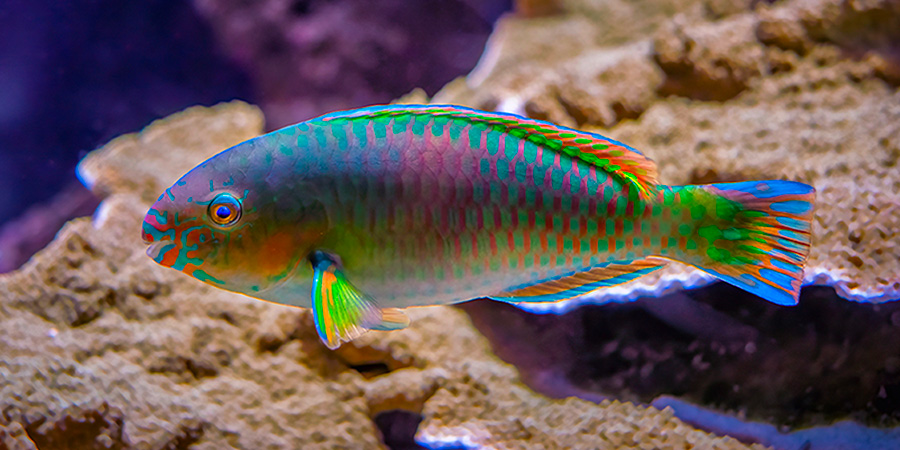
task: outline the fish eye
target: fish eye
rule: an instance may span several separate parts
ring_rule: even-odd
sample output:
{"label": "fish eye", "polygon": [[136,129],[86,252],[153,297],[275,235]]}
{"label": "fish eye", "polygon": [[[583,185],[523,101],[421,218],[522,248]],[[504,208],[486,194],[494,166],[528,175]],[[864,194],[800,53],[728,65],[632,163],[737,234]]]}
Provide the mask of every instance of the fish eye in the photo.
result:
{"label": "fish eye", "polygon": [[235,224],[241,217],[241,203],[231,195],[227,193],[223,193],[214,198],[208,208],[208,215],[213,222],[221,226],[230,226]]}

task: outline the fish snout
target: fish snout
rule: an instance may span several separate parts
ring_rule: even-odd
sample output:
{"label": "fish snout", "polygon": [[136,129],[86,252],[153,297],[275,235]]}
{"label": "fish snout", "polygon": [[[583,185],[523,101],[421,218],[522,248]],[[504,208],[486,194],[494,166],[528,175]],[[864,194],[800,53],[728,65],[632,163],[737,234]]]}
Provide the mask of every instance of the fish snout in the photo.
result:
{"label": "fish snout", "polygon": [[174,240],[175,229],[167,225],[164,215],[160,216],[152,210],[144,219],[141,233],[143,242],[149,245],[146,252],[148,256],[158,263],[164,265],[170,265],[171,256],[176,255],[178,251],[172,252],[175,249]]}
{"label": "fish snout", "polygon": [[174,230],[168,226],[167,222],[164,217],[160,216],[153,210],[146,215],[142,225],[142,239],[145,244],[150,244],[174,239],[173,238]]}
{"label": "fish snout", "polygon": [[142,239],[145,244],[152,244],[155,242],[155,238],[153,233],[149,233],[147,230],[148,225],[146,221],[145,221],[142,226],[142,231],[141,233]]}

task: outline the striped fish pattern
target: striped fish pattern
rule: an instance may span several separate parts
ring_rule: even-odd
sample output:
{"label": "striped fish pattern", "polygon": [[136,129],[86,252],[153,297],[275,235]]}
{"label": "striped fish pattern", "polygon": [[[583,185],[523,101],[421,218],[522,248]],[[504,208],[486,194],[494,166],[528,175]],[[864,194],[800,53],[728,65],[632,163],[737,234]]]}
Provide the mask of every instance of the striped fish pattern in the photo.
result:
{"label": "striped fish pattern", "polygon": [[246,141],[205,161],[168,188],[145,216],[142,234],[153,260],[221,288],[278,303],[312,308],[321,339],[332,349],[370,329],[393,330],[409,324],[400,308],[451,303],[486,297],[509,302],[555,302],[651,274],[671,259],[688,263],[777,304],[796,304],[808,251],[814,190],[806,184],[777,180],[686,186],[658,185],[655,165],[638,150],[603,136],[509,114],[486,112],[450,105],[389,105],[332,113]]}

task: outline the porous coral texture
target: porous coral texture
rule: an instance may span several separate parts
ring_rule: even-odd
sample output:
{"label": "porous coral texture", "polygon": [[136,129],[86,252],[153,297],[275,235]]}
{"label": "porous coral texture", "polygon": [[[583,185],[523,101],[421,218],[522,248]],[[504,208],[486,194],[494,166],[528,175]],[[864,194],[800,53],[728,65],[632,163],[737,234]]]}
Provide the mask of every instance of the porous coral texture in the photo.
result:
{"label": "porous coral texture", "polygon": [[140,222],[156,190],[173,182],[181,172],[221,149],[260,132],[262,120],[258,110],[240,102],[210,108],[194,108],[157,122],[138,134],[122,137],[88,156],[82,165],[82,173],[105,198],[94,218],[76,219],[65,226],[55,241],[20,270],[0,277],[0,449],[98,448],[127,449],[195,448],[200,449],[246,448],[363,449],[384,447],[373,418],[382,412],[401,408],[424,417],[417,436],[420,442],[464,442],[483,448],[588,448],[733,449],[760,448],[693,429],[674,417],[670,411],[609,402],[597,404],[577,399],[553,400],[532,392],[520,382],[515,370],[492,355],[488,344],[459,310],[448,307],[411,309],[412,327],[391,333],[373,332],[332,352],[319,343],[309,311],[258,301],[207,286],[175,271],[156,265],[146,256],[139,236]]}
{"label": "porous coral texture", "polygon": [[[897,172],[900,155],[900,58],[900,3],[894,1],[792,0],[773,2],[743,0],[656,1],[650,12],[645,1],[632,3],[571,1],[566,14],[544,19],[504,18],[498,25],[481,62],[467,78],[450,83],[432,101],[506,110],[596,131],[636,147],[657,162],[663,184],[704,183],[761,179],[789,179],[812,184],[818,191],[811,253],[805,283],[832,285],[843,297],[861,301],[882,302],[900,298],[900,177]],[[633,297],[708,283],[712,278],[686,266],[675,264],[665,270],[616,289],[600,291],[593,299]]]}

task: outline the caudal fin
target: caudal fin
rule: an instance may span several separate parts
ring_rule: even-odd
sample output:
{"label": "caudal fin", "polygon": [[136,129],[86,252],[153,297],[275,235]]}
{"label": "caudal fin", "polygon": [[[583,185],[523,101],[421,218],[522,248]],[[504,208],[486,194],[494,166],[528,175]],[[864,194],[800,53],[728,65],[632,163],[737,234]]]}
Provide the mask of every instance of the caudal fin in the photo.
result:
{"label": "caudal fin", "polygon": [[[698,237],[707,244],[702,251],[687,257],[685,261],[727,282],[780,305],[797,305],[803,274],[810,246],[810,232],[815,192],[811,186],[797,182],[770,180],[681,187],[698,194],[702,191],[713,196],[706,199],[715,204],[715,213],[701,220],[697,228]],[[708,197],[701,194],[696,197]]]}

